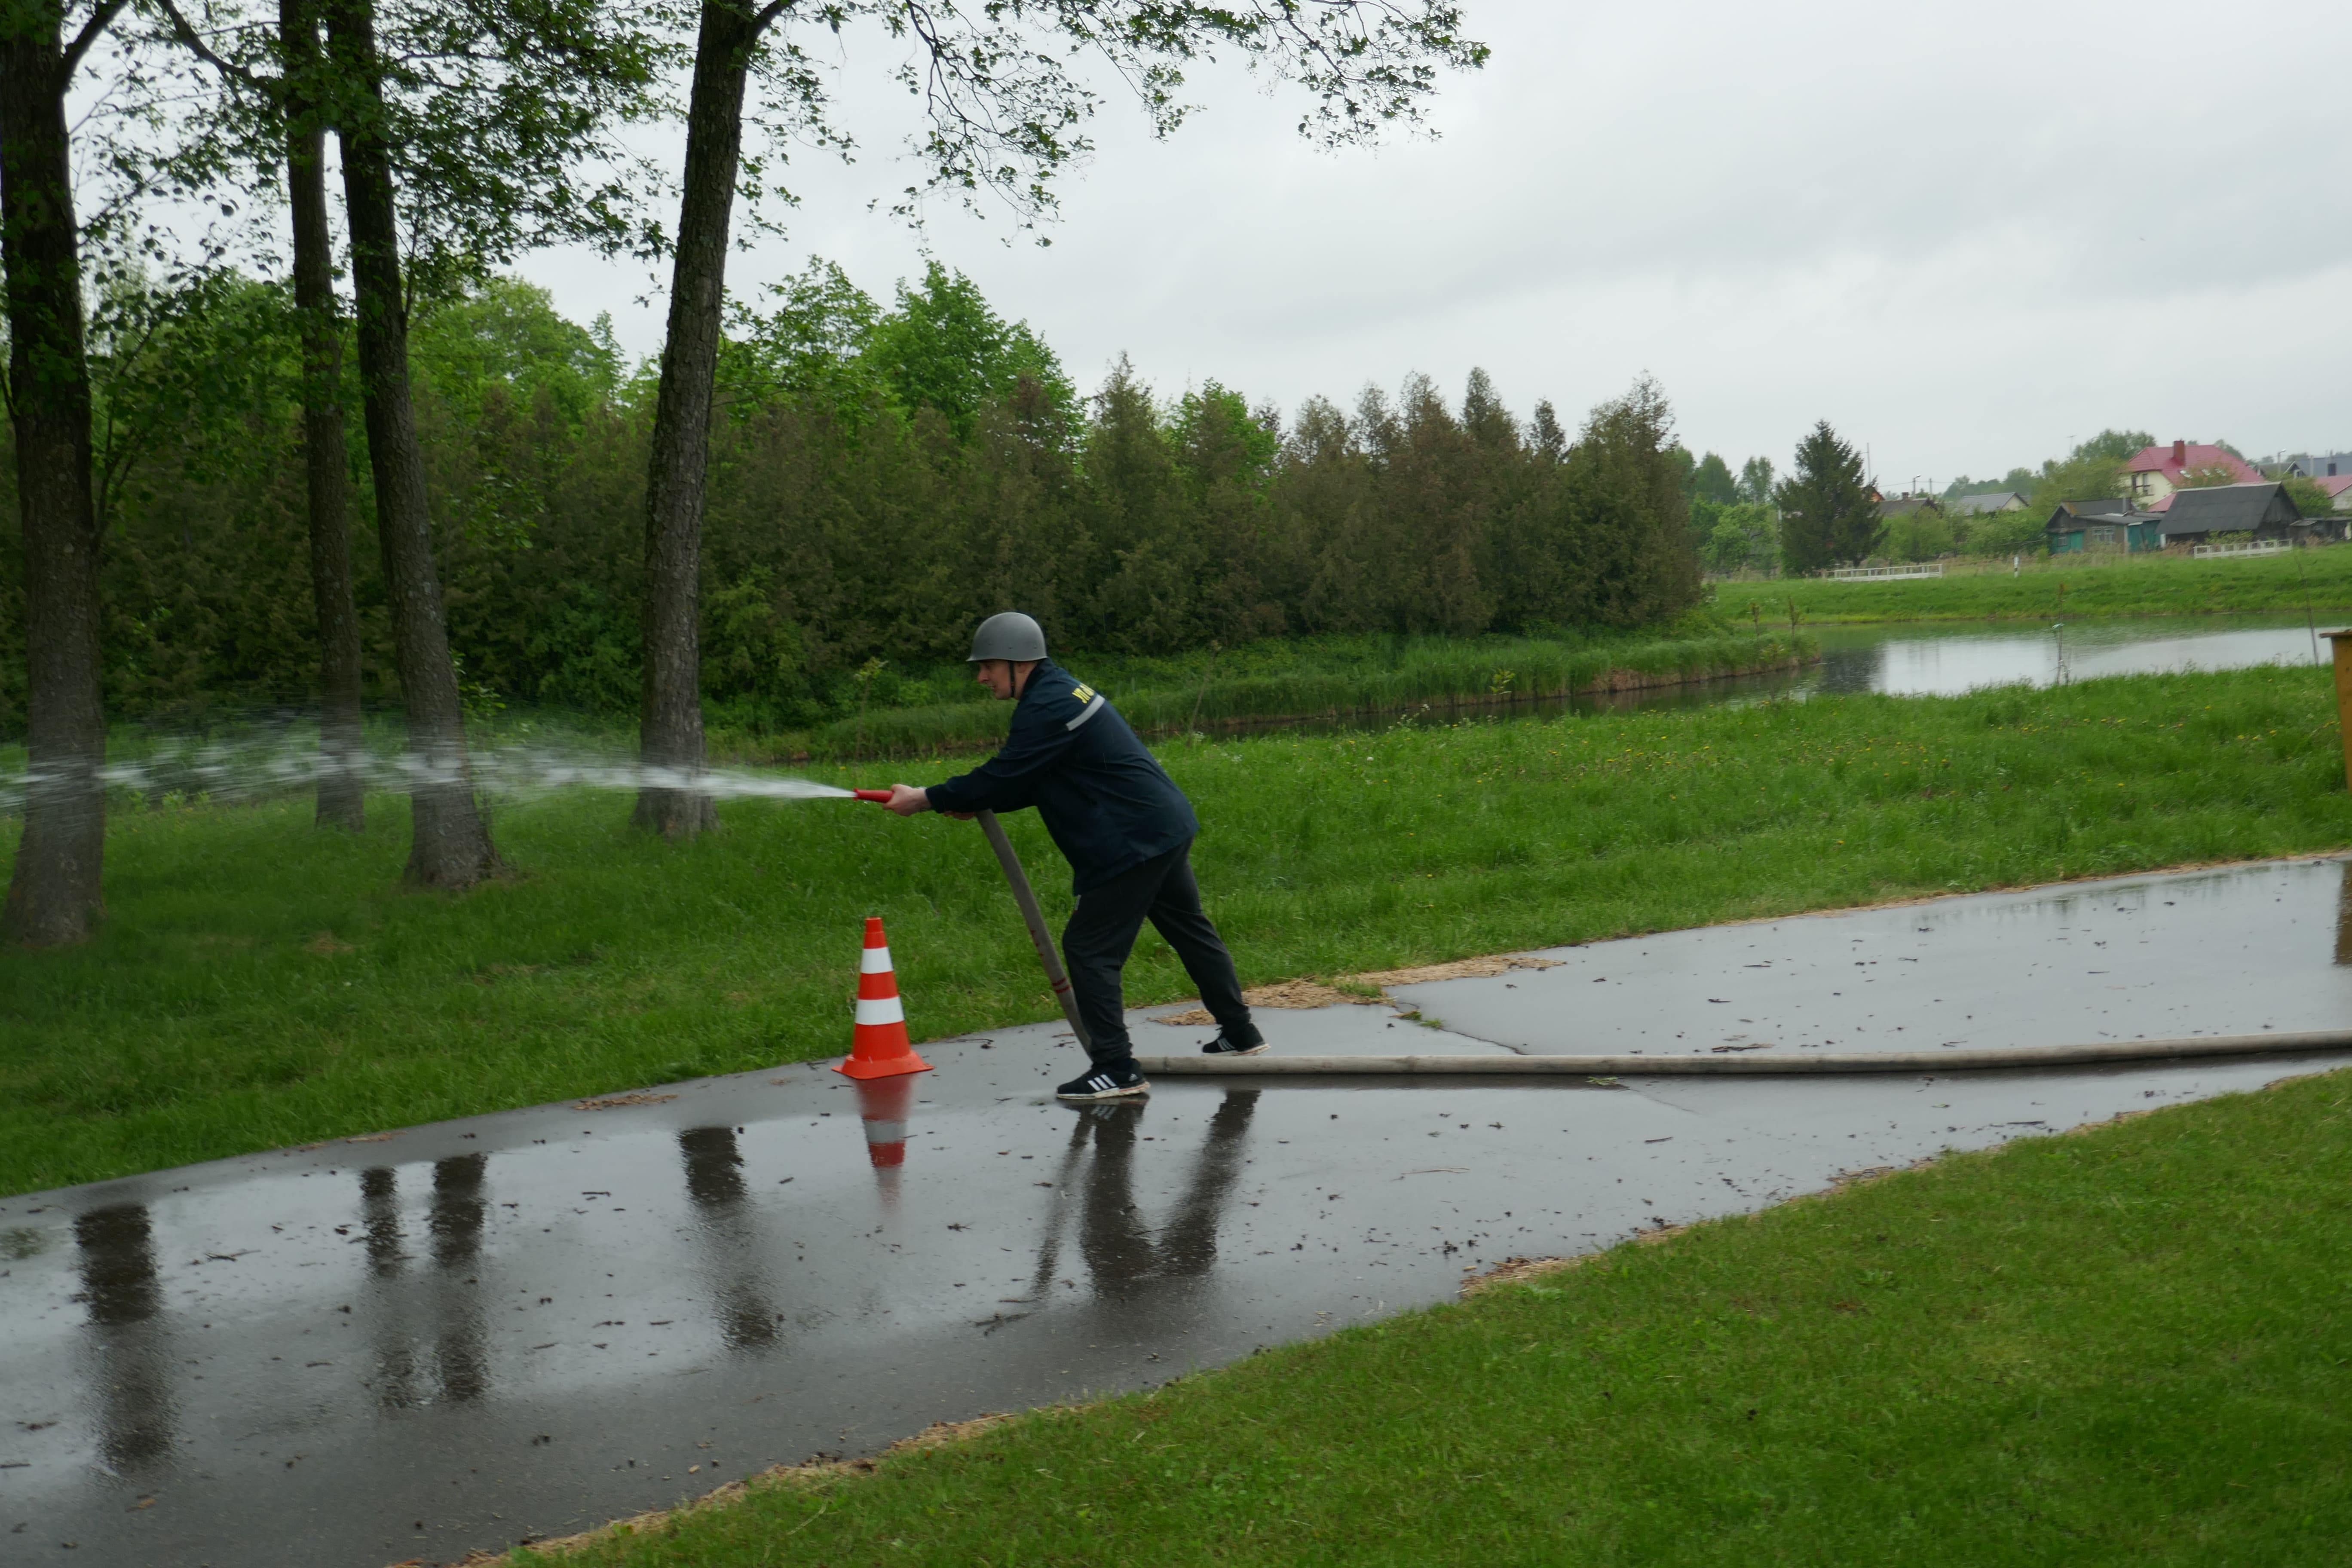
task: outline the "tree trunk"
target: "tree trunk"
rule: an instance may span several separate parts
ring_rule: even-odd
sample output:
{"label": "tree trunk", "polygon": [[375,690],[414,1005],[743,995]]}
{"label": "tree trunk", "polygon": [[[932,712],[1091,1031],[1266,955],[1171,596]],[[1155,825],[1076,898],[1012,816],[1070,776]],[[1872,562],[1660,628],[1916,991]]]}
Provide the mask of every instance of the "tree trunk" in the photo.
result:
{"label": "tree trunk", "polygon": [[472,791],[457,674],[449,654],[441,591],[433,554],[425,465],[415,426],[408,373],[407,329],[392,173],[382,138],[380,70],[368,0],[331,0],[326,10],[330,51],[349,95],[337,119],[351,245],[363,413],[412,767],[413,843],[404,879],[412,885],[458,890],[502,869]]}
{"label": "tree trunk", "polygon": [[[743,0],[705,0],[700,14],[668,318],[648,471],[643,617],[641,759],[649,767],[697,772],[706,760],[699,692],[698,602],[700,536],[717,356],[720,340],[726,254],[740,162],[743,102],[751,52],[774,7],[756,16]],[[711,797],[689,789],[646,787],[639,795],[633,821],[679,840],[717,826]]]}
{"label": "tree trunk", "polygon": [[341,330],[332,286],[332,259],[318,96],[313,87],[320,67],[317,18],[308,0],[280,0],[280,27],[287,81],[288,184],[293,242],[293,285],[302,339],[303,450],[307,479],[311,578],[320,650],[320,764],[316,809],[318,825],[361,832],[365,828],[361,646],[352,583],[346,468],[348,458],[341,390]]}
{"label": "tree trunk", "polygon": [[105,825],[102,767],[105,742],[100,672],[99,533],[91,489],[91,394],[86,358],[65,97],[69,77],[55,9],[12,6],[0,27],[0,264],[5,264],[10,348],[9,377],[26,568],[30,785],[22,836],[0,921],[0,939],[29,945],[65,944],[89,937],[103,916],[100,874]]}

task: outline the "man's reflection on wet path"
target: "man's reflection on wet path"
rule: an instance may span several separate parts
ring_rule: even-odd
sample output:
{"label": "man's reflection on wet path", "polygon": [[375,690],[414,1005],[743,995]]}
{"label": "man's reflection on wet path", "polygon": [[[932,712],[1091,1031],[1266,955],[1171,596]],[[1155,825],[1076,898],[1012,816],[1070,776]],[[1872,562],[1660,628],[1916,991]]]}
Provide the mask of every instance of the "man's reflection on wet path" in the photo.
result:
{"label": "man's reflection on wet path", "polygon": [[761,1263],[765,1247],[742,1175],[736,1130],[720,1125],[681,1131],[677,1139],[684,1162],[688,1193],[699,1220],[696,1234],[703,1250],[699,1265],[713,1301],[715,1321],[723,1341],[730,1350],[762,1350],[777,1342],[779,1315],[774,1311],[769,1282]]}
{"label": "man's reflection on wet path", "polygon": [[108,1466],[125,1470],[169,1458],[174,1436],[170,1338],[158,1316],[162,1305],[149,1213],[143,1205],[121,1205],[86,1212],[74,1221],[82,1298],[87,1309],[99,1401],[100,1452]]}
{"label": "man's reflection on wet path", "polygon": [[1077,1242],[1097,1297],[1123,1301],[1144,1294],[1154,1282],[1203,1277],[1214,1267],[1225,1202],[1239,1174],[1245,1136],[1262,1090],[1229,1089],[1211,1118],[1205,1140],[1194,1156],[1191,1175],[1168,1223],[1155,1226],[1134,1197],[1133,1163],[1148,1104],[1139,1100],[1087,1105],[1076,1113],[1057,1176],[1056,1201],[1050,1210],[1029,1295],[1045,1300],[1058,1269],[1062,1235],[1074,1206],[1066,1195],[1076,1187]]}

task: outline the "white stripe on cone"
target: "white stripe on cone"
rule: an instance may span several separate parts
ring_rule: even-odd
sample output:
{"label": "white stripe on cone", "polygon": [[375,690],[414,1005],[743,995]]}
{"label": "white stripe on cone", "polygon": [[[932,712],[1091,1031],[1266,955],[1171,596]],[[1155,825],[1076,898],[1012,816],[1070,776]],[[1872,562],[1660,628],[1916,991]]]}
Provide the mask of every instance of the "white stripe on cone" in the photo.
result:
{"label": "white stripe on cone", "polygon": [[891,973],[892,965],[889,950],[887,946],[869,947],[863,950],[860,973]]}
{"label": "white stripe on cone", "polygon": [[901,1000],[896,996],[886,998],[859,998],[856,1004],[856,1025],[863,1026],[904,1023],[904,1015]]}

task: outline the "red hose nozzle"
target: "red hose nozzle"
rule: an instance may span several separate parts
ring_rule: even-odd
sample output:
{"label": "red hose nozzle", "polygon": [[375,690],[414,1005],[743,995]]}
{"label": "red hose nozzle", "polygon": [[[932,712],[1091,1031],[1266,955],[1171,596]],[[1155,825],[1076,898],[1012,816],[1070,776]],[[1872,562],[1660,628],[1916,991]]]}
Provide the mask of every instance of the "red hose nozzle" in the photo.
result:
{"label": "red hose nozzle", "polygon": [[891,798],[893,793],[889,790],[858,789],[852,792],[856,798],[862,801],[887,804]]}

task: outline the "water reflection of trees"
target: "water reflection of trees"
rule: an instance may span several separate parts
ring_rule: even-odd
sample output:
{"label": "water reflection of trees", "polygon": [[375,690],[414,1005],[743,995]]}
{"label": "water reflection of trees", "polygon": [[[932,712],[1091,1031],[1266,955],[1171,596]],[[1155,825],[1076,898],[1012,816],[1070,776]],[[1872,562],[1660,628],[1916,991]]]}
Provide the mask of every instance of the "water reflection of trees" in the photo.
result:
{"label": "water reflection of trees", "polygon": [[127,1469],[167,1458],[173,1445],[174,1401],[172,1394],[170,1338],[164,1325],[150,1215],[143,1205],[111,1205],[82,1214],[74,1221],[82,1300],[87,1310],[98,1391],[99,1452],[110,1468]]}
{"label": "water reflection of trees", "polygon": [[777,1317],[761,1258],[763,1242],[742,1175],[742,1162],[734,1129],[721,1126],[683,1130],[677,1139],[684,1162],[688,1193],[700,1221],[695,1230],[702,1250],[701,1268],[713,1300],[715,1321],[723,1341],[730,1350],[760,1350],[775,1343]]}
{"label": "water reflection of trees", "polygon": [[2339,912],[2336,938],[2334,962],[2340,965],[2352,965],[2352,859],[2342,864],[2339,897]]}
{"label": "water reflection of trees", "polygon": [[433,1266],[419,1278],[403,1268],[415,1258],[407,1252],[395,1169],[379,1166],[360,1172],[361,1212],[370,1275],[376,1286],[369,1313],[374,1374],[368,1384],[381,1405],[407,1408],[442,1399],[458,1402],[478,1399],[492,1384],[478,1276],[464,1271],[479,1268],[487,1210],[487,1155],[479,1152],[439,1160],[433,1164],[433,1189],[425,1223]]}

